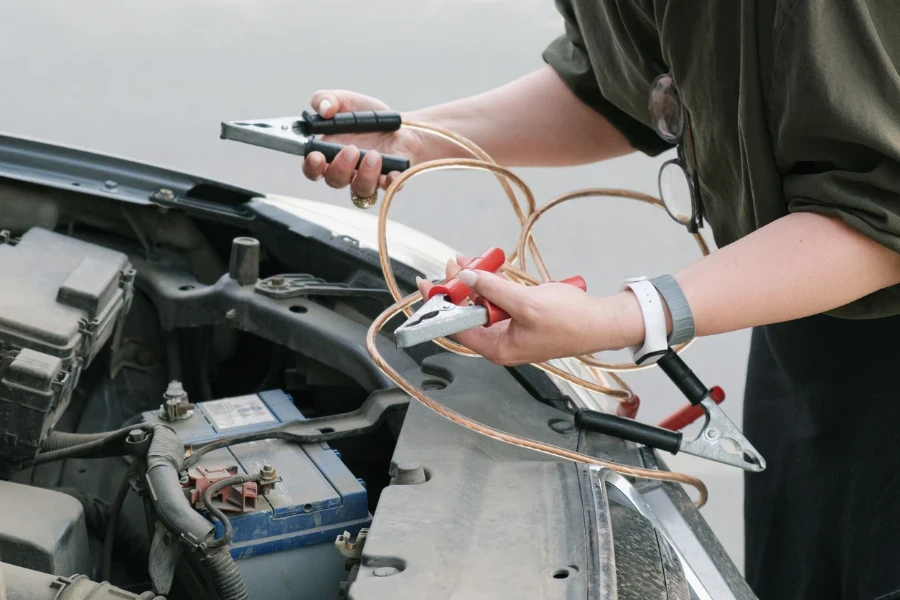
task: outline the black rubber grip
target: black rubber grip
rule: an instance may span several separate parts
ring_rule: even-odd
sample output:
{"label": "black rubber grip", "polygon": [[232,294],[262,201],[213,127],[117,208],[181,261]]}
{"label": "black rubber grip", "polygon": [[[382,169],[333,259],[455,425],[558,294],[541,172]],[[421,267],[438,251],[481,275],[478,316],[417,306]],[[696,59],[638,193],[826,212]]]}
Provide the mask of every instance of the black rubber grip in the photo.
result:
{"label": "black rubber grip", "polygon": [[658,365],[687,398],[691,404],[697,405],[709,394],[709,390],[699,379],[674,350],[670,349],[663,357],[658,360]]}
{"label": "black rubber grip", "polygon": [[583,409],[579,409],[575,416],[575,425],[581,429],[601,433],[666,451],[676,455],[679,450],[682,437],[681,432],[675,432],[645,424],[629,419],[609,414]]}
{"label": "black rubber grip", "polygon": [[[305,151],[305,155],[309,155],[312,152],[321,152],[325,157],[327,162],[332,162],[337,155],[345,146],[343,145],[330,143],[311,138],[306,144]],[[411,164],[406,158],[389,155],[382,155],[382,166],[381,173],[385,175],[395,171],[401,172],[407,170]],[[362,149],[356,168],[359,167],[367,152]]]}
{"label": "black rubber grip", "polygon": [[320,115],[303,111],[306,133],[310,135],[323,134],[336,134],[397,131],[401,126],[402,122],[400,113],[384,111],[373,111],[338,113],[332,119],[325,119]]}

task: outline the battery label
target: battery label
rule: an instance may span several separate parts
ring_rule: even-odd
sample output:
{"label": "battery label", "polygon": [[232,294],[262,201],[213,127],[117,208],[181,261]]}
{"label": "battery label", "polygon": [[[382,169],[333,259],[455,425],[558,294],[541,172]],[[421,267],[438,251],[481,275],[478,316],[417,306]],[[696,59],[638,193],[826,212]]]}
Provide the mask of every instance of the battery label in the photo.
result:
{"label": "battery label", "polygon": [[201,405],[218,430],[278,421],[256,394],[238,397],[205,402]]}

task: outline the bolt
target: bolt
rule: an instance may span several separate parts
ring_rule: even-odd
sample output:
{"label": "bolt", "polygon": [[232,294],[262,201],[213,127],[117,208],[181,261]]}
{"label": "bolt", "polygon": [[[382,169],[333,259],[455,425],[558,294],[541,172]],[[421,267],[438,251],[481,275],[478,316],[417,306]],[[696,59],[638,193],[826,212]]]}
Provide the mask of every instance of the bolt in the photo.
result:
{"label": "bolt", "polygon": [[277,275],[272,277],[269,281],[269,287],[284,287],[286,284],[284,277],[280,275]]}
{"label": "bolt", "polygon": [[393,567],[382,567],[374,570],[374,575],[377,577],[388,577],[394,575],[398,573],[397,569]]}
{"label": "bolt", "polygon": [[268,464],[264,464],[260,471],[260,476],[264,479],[269,480],[273,479],[277,477],[277,471],[272,465]]}
{"label": "bolt", "polygon": [[156,199],[164,201],[169,201],[174,200],[175,194],[171,189],[166,189],[164,188],[157,191],[154,195]]}
{"label": "bolt", "polygon": [[231,321],[235,320],[237,317],[237,313],[236,309],[229,309],[225,314],[225,316],[226,320]]}
{"label": "bolt", "polygon": [[106,180],[104,183],[104,187],[108,190],[112,191],[117,189],[118,185],[116,181],[112,180]]}
{"label": "bolt", "polygon": [[135,444],[140,443],[146,440],[147,435],[145,431],[141,429],[137,429],[129,431],[126,442],[131,443]]}

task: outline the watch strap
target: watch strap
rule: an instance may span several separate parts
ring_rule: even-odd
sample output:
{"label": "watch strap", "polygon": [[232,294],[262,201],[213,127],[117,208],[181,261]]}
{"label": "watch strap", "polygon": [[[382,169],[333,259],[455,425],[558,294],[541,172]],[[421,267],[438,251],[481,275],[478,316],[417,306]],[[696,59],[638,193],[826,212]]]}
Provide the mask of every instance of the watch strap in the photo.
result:
{"label": "watch strap", "polygon": [[673,323],[672,333],[668,338],[669,346],[675,346],[695,338],[695,324],[693,314],[681,287],[673,276],[667,274],[656,277],[649,280],[654,286],[662,297],[668,307]]}
{"label": "watch strap", "polygon": [[645,331],[645,339],[643,344],[629,347],[636,364],[652,364],[665,355],[669,348],[663,301],[656,288],[646,277],[627,279],[622,286],[622,290],[629,289],[633,292],[639,303],[643,316]]}

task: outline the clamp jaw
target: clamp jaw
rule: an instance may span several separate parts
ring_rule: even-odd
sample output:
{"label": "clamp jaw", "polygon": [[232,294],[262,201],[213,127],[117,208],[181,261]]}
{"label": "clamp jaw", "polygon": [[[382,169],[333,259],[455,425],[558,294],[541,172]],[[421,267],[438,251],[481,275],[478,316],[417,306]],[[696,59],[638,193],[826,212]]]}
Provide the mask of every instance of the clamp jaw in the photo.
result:
{"label": "clamp jaw", "polygon": [[[332,119],[325,119],[318,115],[304,111],[300,117],[285,117],[222,122],[220,138],[245,143],[304,157],[313,152],[321,152],[329,164],[345,146],[326,142],[316,139],[315,134],[331,135],[353,133],[385,132],[396,131],[401,127],[401,118],[398,113],[369,111],[365,112],[337,113]],[[407,158],[388,155],[382,155],[382,174],[407,170],[411,164]],[[361,149],[358,168],[367,153]]]}
{"label": "clamp jaw", "polygon": [[670,350],[658,361],[659,365],[687,397],[691,404],[703,410],[704,424],[698,436],[691,440],[685,440],[683,433],[641,423],[625,418],[605,413],[582,409],[576,414],[575,422],[578,427],[614,436],[675,454],[682,452],[752,472],[760,472],[766,469],[766,461],[712,398],[713,392],[705,387],[674,350]]}
{"label": "clamp jaw", "polygon": [[[398,350],[439,338],[449,336],[479,326],[490,326],[510,318],[507,312],[480,296],[474,295],[470,289],[457,278],[453,278],[443,283],[436,285],[431,289],[426,303],[405,322],[394,331]],[[490,248],[470,263],[466,268],[472,270],[495,272],[505,263],[505,253],[499,248]],[[586,283],[579,275],[560,281],[586,290]],[[460,304],[471,298],[473,305]]]}

